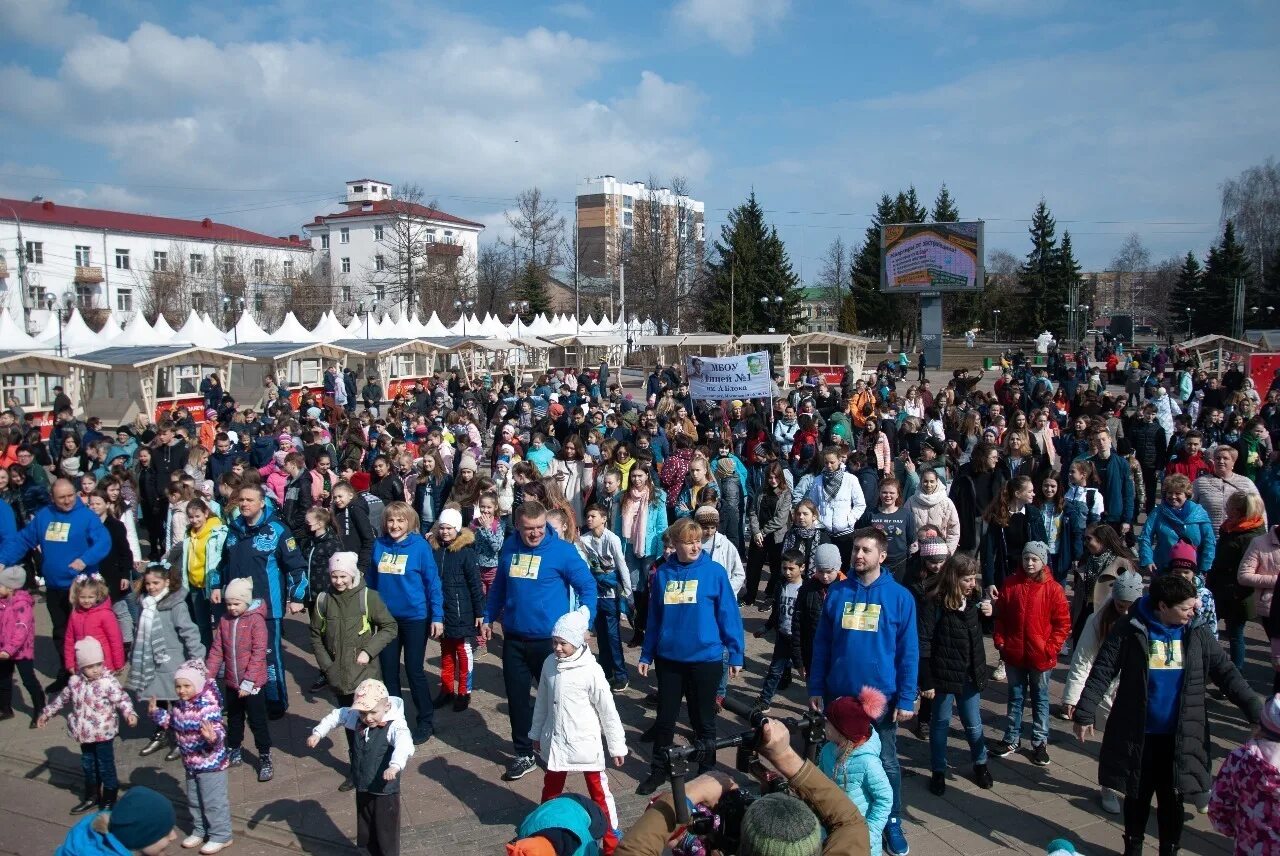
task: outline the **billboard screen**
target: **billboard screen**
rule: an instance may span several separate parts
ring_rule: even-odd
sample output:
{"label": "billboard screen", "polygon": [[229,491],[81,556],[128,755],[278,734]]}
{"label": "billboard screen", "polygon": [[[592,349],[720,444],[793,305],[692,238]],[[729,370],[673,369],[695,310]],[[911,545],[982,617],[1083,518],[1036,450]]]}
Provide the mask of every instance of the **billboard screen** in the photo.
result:
{"label": "billboard screen", "polygon": [[983,237],[983,221],[964,222],[893,224],[884,225],[881,230],[881,291],[887,293],[909,293],[982,290],[984,283]]}

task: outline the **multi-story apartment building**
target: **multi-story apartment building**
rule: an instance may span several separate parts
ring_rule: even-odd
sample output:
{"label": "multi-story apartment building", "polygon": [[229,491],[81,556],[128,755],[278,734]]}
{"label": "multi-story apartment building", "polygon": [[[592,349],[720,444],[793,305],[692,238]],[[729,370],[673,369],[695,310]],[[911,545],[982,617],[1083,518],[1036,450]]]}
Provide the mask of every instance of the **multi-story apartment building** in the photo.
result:
{"label": "multi-story apartment building", "polygon": [[190,220],[63,205],[37,196],[34,200],[0,199],[0,282],[7,307],[26,309],[28,324],[42,323],[52,306],[102,310],[110,309],[126,317],[137,311],[155,307],[156,299],[175,313],[191,309],[216,314],[223,297],[230,295],[250,299],[259,310],[269,301],[273,290],[311,270],[312,250],[298,235],[274,237],[205,219]]}
{"label": "multi-story apartment building", "polygon": [[[577,267],[581,276],[618,280],[618,266],[632,263],[638,246],[643,251],[645,241],[636,237],[638,227],[660,233],[662,238],[650,243],[660,248],[670,266],[694,270],[702,261],[705,245],[704,203],[666,188],[649,187],[643,182],[622,182],[609,174],[578,183],[576,197]],[[684,258],[676,259],[677,247]]]}
{"label": "multi-story apartment building", "polygon": [[316,267],[333,285],[336,304],[364,303],[370,300],[389,306],[403,302],[412,282],[416,300],[421,298],[423,289],[464,292],[474,286],[479,235],[485,225],[464,219],[420,203],[397,198],[390,183],[369,179],[347,181],[344,211],[318,216],[303,228],[317,254]]}

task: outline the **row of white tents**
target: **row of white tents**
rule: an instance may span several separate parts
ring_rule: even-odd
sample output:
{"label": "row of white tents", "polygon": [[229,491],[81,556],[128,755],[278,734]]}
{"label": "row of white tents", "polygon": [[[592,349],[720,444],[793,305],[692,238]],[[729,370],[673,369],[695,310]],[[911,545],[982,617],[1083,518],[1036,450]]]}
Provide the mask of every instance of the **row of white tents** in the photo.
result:
{"label": "row of white tents", "polygon": [[308,330],[290,310],[276,329],[268,332],[245,310],[232,330],[221,331],[207,315],[192,311],[182,326],[175,330],[161,315],[153,326],[138,312],[122,326],[111,312],[101,330],[94,332],[75,308],[62,319],[52,312],[42,330],[30,335],[7,309],[0,311],[0,351],[57,351],[69,356],[89,353],[112,346],[158,346],[222,348],[232,344],[264,342],[323,343],[354,339],[414,339],[458,336],[509,341],[522,338],[609,335],[653,335],[657,332],[655,323],[633,319],[628,326],[603,316],[599,321],[589,317],[581,323],[567,315],[540,315],[527,322],[518,319],[507,325],[491,314],[482,319],[473,314],[447,327],[434,312],[425,323],[416,316],[401,315],[398,319],[356,315],[344,326],[332,311],[326,311],[314,329]]}

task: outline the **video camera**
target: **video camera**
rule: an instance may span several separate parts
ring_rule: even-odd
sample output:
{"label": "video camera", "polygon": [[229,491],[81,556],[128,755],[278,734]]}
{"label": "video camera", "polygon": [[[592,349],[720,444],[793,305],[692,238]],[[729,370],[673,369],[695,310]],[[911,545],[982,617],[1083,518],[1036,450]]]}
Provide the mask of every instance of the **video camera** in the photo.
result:
{"label": "video camera", "polygon": [[[658,756],[670,781],[677,823],[686,827],[686,834],[702,838],[707,850],[718,850],[724,853],[736,853],[740,842],[741,821],[749,805],[764,794],[789,792],[789,784],[784,778],[761,763],[758,752],[764,741],[764,722],[769,718],[786,726],[790,734],[800,734],[804,742],[803,757],[814,762],[824,739],[824,715],[811,711],[800,717],[766,717],[763,711],[756,709],[749,712],[750,729],[712,741],[699,741],[687,746],[669,746],[659,751]],[[691,764],[710,766],[715,764],[717,751],[736,747],[735,767],[739,772],[751,774],[760,784],[759,794],[740,789],[727,792],[718,804],[699,811],[695,818],[690,812],[685,787]]]}

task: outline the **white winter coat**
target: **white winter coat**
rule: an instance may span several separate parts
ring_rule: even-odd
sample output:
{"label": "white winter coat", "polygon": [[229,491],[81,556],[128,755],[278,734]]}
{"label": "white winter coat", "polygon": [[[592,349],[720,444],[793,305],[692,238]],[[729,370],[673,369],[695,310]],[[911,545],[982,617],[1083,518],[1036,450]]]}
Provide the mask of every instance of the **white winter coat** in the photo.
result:
{"label": "white winter coat", "polygon": [[725,568],[729,578],[731,588],[736,597],[745,583],[745,570],[737,549],[729,539],[721,533],[715,532],[711,539],[702,541],[703,552],[708,554],[713,560]]}
{"label": "white winter coat", "polygon": [[819,510],[819,521],[826,529],[834,534],[843,534],[855,528],[859,519],[866,510],[867,504],[858,480],[853,473],[844,472],[840,487],[833,501],[827,499],[822,477],[818,475],[814,476],[808,489],[807,497],[815,502]]}
{"label": "white winter coat", "polygon": [[907,501],[906,505],[914,517],[917,533],[924,525],[933,525],[938,527],[942,534],[950,554],[954,554],[957,550],[960,538],[960,529],[958,512],[953,502],[949,497],[944,487],[940,485],[933,494],[914,493]]}
{"label": "white winter coat", "polygon": [[[1095,659],[1104,641],[1099,635],[1099,628],[1101,607],[1089,616],[1073,653],[1063,692],[1063,704],[1073,706],[1078,704]],[[1108,706],[1112,704],[1118,682],[1118,677],[1106,691],[1104,700]],[[1122,617],[1117,619],[1117,623],[1124,621]]]}
{"label": "white winter coat", "polygon": [[627,753],[624,729],[614,703],[608,680],[589,649],[584,645],[570,658],[561,661],[553,653],[544,662],[529,738],[539,743],[539,750],[548,770],[556,772],[602,771],[607,767],[606,743],[609,757],[625,757]]}

